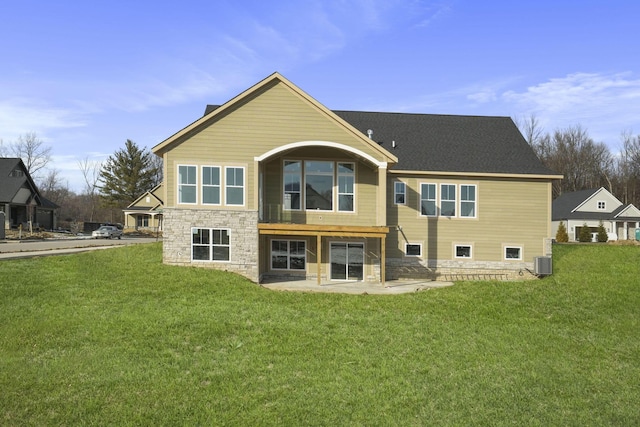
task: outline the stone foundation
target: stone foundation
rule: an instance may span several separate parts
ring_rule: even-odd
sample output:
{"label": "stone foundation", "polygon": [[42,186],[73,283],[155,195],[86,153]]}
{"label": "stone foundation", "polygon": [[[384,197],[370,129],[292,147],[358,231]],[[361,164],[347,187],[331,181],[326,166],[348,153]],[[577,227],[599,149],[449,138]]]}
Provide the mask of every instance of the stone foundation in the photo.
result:
{"label": "stone foundation", "polygon": [[537,278],[533,273],[533,263],[517,262],[464,261],[460,260],[423,260],[416,258],[387,258],[386,269],[386,280],[393,280],[402,279],[443,281],[466,280],[520,280]]}
{"label": "stone foundation", "polygon": [[[165,208],[163,222],[163,262],[170,265],[193,266],[210,268],[237,273],[255,282],[259,281],[259,258],[258,211],[246,211],[182,209]],[[207,228],[224,228],[230,230],[230,261],[226,262],[191,261],[191,251],[192,227]]]}

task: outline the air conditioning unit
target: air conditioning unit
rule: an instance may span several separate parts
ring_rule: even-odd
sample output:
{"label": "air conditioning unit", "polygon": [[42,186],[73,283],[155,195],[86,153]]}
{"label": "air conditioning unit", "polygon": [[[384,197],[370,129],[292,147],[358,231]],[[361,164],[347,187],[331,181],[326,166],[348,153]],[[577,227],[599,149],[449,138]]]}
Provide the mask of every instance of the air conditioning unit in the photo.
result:
{"label": "air conditioning unit", "polygon": [[552,275],[552,258],[549,256],[541,256],[539,257],[534,257],[534,271],[535,275],[542,276]]}

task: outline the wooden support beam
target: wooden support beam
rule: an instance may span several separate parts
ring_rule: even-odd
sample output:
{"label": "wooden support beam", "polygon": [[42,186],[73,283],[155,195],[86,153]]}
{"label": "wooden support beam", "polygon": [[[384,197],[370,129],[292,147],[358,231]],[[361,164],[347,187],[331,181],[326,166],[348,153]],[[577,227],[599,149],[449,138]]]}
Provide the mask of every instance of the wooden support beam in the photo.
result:
{"label": "wooden support beam", "polygon": [[317,251],[316,249],[317,257],[317,283],[320,287],[321,283],[321,268],[322,262],[321,264],[322,246],[322,237],[319,233],[316,238],[317,244]]}

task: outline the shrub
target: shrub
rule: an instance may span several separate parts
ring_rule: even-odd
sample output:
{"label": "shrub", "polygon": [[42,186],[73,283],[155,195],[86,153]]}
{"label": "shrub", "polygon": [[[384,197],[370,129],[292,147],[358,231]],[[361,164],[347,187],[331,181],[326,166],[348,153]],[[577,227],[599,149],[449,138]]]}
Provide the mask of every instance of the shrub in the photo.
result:
{"label": "shrub", "polygon": [[569,241],[567,230],[563,222],[560,222],[560,223],[558,227],[555,239],[556,239],[556,242],[563,243],[565,243]]}
{"label": "shrub", "polygon": [[602,221],[602,219],[599,223],[597,231],[597,241],[600,242],[607,242],[608,240],[608,235]]}
{"label": "shrub", "polygon": [[591,242],[592,240],[591,231],[587,224],[585,223],[584,223],[579,233],[579,241],[582,242]]}

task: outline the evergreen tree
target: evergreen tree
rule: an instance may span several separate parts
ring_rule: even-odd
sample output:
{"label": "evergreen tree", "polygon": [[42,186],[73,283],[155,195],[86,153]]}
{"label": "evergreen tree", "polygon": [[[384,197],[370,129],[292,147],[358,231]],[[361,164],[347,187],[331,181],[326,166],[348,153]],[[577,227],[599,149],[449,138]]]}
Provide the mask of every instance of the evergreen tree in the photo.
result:
{"label": "evergreen tree", "polygon": [[103,165],[99,173],[100,195],[106,206],[123,208],[141,195],[155,186],[158,173],[158,163],[153,161],[153,154],[148,150],[141,150],[132,140],[127,140],[124,149],[117,150]]}
{"label": "evergreen tree", "polygon": [[597,241],[600,242],[607,242],[608,240],[608,235],[602,221],[602,219],[599,223],[598,227],[597,236]]}
{"label": "evergreen tree", "polygon": [[563,243],[564,243],[568,242],[569,238],[566,227],[565,226],[563,222],[560,222],[556,235],[556,242]]}
{"label": "evergreen tree", "polygon": [[582,242],[590,242],[592,241],[592,237],[590,229],[585,222],[581,228],[579,235],[579,241]]}

